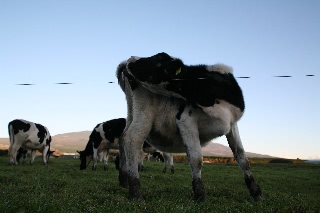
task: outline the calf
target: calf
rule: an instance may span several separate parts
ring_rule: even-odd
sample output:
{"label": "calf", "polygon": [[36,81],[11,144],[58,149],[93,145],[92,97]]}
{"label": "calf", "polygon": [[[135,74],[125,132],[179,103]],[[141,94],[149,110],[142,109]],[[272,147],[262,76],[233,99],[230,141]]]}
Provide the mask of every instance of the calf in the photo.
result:
{"label": "calf", "polygon": [[119,145],[118,140],[124,129],[126,124],[126,119],[122,118],[118,118],[101,123],[97,124],[90,135],[88,143],[83,151],[77,151],[80,155],[81,164],[80,165],[80,170],[85,169],[90,162],[92,158],[94,162],[91,170],[96,170],[98,155],[102,154],[102,158],[104,165],[104,170],[106,171],[108,167],[108,158],[110,149],[119,149]]}
{"label": "calf", "polygon": [[[17,165],[20,157],[23,156],[24,160],[25,160],[27,149],[31,149],[31,157],[30,164],[33,164],[36,154],[36,150],[42,151],[43,164],[46,165],[48,161],[48,153],[50,149],[51,137],[49,132],[47,128],[43,125],[24,120],[20,119],[16,119],[8,123],[8,130],[10,139],[9,154],[9,164],[13,165]],[[19,155],[16,154],[19,152]]]}
{"label": "calf", "polygon": [[239,134],[237,123],[243,115],[245,106],[242,92],[232,73],[232,69],[226,65],[218,64],[210,66],[205,65],[187,66],[180,59],[172,57],[165,53],[161,53],[146,58],[132,57],[118,66],[117,71],[117,76],[120,87],[125,93],[127,101],[128,117],[124,133],[120,140],[120,161],[119,182],[121,187],[129,187],[129,194],[132,198],[143,199],[140,190],[140,185],[137,156],[144,140],[149,137],[151,145],[161,151],[178,153],[186,151],[192,174],[192,183],[194,199],[201,201],[205,200],[205,191],[201,175],[201,170],[203,165],[201,148],[215,138],[225,135],[236,160],[244,175],[246,184],[252,197],[258,201],[261,197],[261,192],[253,177]]}

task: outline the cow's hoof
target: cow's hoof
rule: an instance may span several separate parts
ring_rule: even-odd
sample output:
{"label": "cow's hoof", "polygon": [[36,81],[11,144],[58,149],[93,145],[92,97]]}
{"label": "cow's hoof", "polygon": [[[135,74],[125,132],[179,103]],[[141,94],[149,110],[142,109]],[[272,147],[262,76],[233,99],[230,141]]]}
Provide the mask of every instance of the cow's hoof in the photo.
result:
{"label": "cow's hoof", "polygon": [[144,170],[144,166],[142,165],[138,165],[138,172],[143,172]]}
{"label": "cow's hoof", "polygon": [[257,185],[252,175],[250,176],[245,176],[245,181],[248,188],[251,196],[252,196],[255,201],[258,201],[263,199],[262,194],[262,193],[258,184]]}
{"label": "cow's hoof", "polygon": [[171,167],[171,174],[174,174],[174,167]]}
{"label": "cow's hoof", "polygon": [[118,179],[119,181],[119,185],[120,187],[128,189],[129,188],[128,181],[128,177],[127,173],[124,172],[120,170],[119,173]]}
{"label": "cow's hoof", "polygon": [[205,201],[206,198],[204,186],[202,180],[199,178],[195,179],[192,182],[194,196],[194,200],[197,201]]}
{"label": "cow's hoof", "polygon": [[128,178],[129,184],[129,194],[130,198],[136,199],[139,200],[143,200],[143,198],[140,192],[140,182],[138,178],[132,177],[129,176],[129,180]]}

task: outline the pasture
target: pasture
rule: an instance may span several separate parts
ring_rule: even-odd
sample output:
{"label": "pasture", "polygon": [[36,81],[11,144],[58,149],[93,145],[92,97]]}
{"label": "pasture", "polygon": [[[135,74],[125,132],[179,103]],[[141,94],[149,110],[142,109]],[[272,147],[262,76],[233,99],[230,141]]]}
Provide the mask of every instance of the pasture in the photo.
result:
{"label": "pasture", "polygon": [[8,156],[1,156],[0,161],[0,212],[114,212],[252,212],[320,212],[320,164],[295,163],[291,164],[251,164],[252,170],[258,183],[261,187],[264,198],[262,202],[255,203],[250,196],[243,179],[242,173],[236,164],[205,164],[202,173],[207,195],[206,201],[198,203],[192,200],[191,172],[187,163],[175,163],[175,175],[161,173],[163,164],[155,162],[145,162],[145,170],[140,174],[142,186],[141,191],[145,200],[141,202],[128,199],[128,191],[118,186],[118,172],[110,161],[108,172],[103,171],[103,164],[99,163],[95,172],[91,170],[92,161],[87,170],[79,171],[80,159],[50,159],[48,166],[43,166],[40,157],[36,158],[34,165],[27,165],[8,166]]}

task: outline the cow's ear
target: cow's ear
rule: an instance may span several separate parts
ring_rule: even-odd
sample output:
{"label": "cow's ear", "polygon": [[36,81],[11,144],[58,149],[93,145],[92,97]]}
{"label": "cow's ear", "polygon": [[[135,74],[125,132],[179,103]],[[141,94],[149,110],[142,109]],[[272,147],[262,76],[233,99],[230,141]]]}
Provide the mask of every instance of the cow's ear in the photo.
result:
{"label": "cow's ear", "polygon": [[75,151],[79,154],[81,154],[81,151]]}
{"label": "cow's ear", "polygon": [[170,62],[166,68],[166,72],[170,75],[171,78],[176,78],[176,76],[183,74],[183,66],[184,66],[181,60],[175,59],[177,60],[170,61]]}

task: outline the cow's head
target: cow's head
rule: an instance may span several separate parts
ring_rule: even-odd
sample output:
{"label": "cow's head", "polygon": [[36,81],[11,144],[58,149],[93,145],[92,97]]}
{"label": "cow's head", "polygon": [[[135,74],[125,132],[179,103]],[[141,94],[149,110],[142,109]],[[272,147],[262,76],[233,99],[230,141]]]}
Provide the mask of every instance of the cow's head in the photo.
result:
{"label": "cow's head", "polygon": [[82,170],[86,169],[86,168],[90,162],[92,158],[92,155],[88,155],[84,152],[86,151],[76,151],[79,153],[80,157],[81,164],[80,165],[80,170]]}
{"label": "cow's head", "polygon": [[165,82],[176,77],[180,73],[184,66],[183,62],[179,59],[172,57],[166,53],[159,53],[154,56],[143,58],[132,56],[127,62],[127,68],[128,72],[140,81],[149,83],[154,84],[160,84],[161,82]]}

